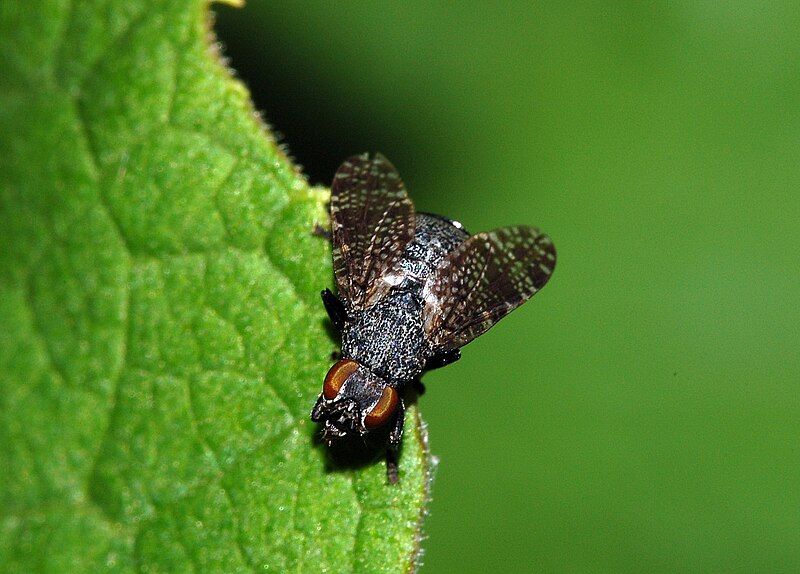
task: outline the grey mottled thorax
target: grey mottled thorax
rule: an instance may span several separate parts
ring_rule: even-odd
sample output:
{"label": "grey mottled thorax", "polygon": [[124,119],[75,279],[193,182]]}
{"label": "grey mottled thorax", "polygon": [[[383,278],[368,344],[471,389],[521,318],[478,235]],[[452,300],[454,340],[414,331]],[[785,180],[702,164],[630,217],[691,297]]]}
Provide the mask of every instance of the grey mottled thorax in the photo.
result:
{"label": "grey mottled thorax", "polygon": [[390,292],[376,304],[352,318],[345,327],[342,337],[342,350],[345,357],[353,358],[377,374],[393,382],[406,381],[420,374],[431,352],[424,334],[422,315],[423,302],[421,294],[425,281],[445,256],[470,235],[461,226],[439,217],[426,214],[416,214],[415,238],[405,250],[397,275],[391,279],[394,286]]}

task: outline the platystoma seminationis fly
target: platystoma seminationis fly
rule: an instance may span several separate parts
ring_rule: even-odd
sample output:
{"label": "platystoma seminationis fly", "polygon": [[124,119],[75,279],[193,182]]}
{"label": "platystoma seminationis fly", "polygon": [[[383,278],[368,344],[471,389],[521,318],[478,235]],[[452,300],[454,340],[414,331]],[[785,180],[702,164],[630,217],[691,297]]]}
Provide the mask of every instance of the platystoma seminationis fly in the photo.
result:
{"label": "platystoma seminationis fly", "polygon": [[334,272],[339,297],[326,289],[321,296],[331,321],[342,337],[341,359],[332,366],[324,380],[323,389],[311,413],[312,420],[323,424],[322,437],[327,444],[347,436],[362,436],[383,427],[388,430],[387,475],[391,483],[398,479],[397,458],[404,422],[403,389],[428,370],[454,362],[460,357],[459,349],[484,332],[543,287],[552,275],[557,255],[550,238],[531,226],[512,226],[470,236],[461,224],[440,216],[416,212],[395,167],[380,154],[370,158],[367,154],[349,158],[339,168],[332,183],[330,209]]}

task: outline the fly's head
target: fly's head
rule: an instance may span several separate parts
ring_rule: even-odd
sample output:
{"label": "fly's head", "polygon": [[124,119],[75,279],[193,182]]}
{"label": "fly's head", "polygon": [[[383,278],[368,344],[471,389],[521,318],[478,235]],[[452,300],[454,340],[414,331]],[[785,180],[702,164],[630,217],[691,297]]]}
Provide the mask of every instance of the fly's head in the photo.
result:
{"label": "fly's head", "polygon": [[323,423],[322,440],[329,446],[336,440],[349,436],[362,436],[387,424],[396,413],[399,401],[397,390],[389,385],[386,381],[352,359],[342,359],[332,366],[325,378],[322,391],[311,413],[312,421]]}

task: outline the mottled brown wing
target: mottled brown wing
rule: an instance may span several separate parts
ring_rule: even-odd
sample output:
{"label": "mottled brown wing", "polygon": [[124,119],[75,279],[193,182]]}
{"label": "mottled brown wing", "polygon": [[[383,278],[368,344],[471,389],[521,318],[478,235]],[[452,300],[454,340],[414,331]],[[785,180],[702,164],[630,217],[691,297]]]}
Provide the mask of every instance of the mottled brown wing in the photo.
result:
{"label": "mottled brown wing", "polygon": [[415,215],[413,205],[395,168],[386,158],[379,154],[372,158],[366,154],[348,158],[335,174],[331,189],[331,202],[330,206],[333,242],[333,267],[340,297],[349,311],[362,310],[372,305],[386,293],[391,285],[385,279],[395,266],[414,234]]}
{"label": "mottled brown wing", "polygon": [[497,229],[491,232],[476,234],[468,239],[445,258],[427,282],[423,293],[425,301],[424,314],[425,330],[436,351],[445,351],[461,347],[486,331],[507,314],[527,300],[546,284],[555,269],[556,253],[552,240],[537,229],[524,226]]}

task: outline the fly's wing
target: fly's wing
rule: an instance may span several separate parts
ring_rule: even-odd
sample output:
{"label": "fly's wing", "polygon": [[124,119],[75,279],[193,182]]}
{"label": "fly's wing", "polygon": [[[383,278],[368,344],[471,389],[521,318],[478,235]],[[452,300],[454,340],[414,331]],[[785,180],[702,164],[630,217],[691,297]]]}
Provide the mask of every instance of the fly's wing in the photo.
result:
{"label": "fly's wing", "polygon": [[333,240],[333,267],[340,297],[351,312],[365,309],[380,299],[391,287],[391,273],[409,242],[413,239],[415,222],[414,207],[394,166],[380,154],[371,159],[365,154],[349,158],[339,168],[332,183],[330,208]]}
{"label": "fly's wing", "polygon": [[423,313],[426,334],[437,352],[460,348],[486,331],[507,314],[527,300],[546,284],[553,272],[556,261],[555,247],[547,235],[532,227],[516,226],[473,235],[444,259],[426,283],[423,293],[425,304]]}

